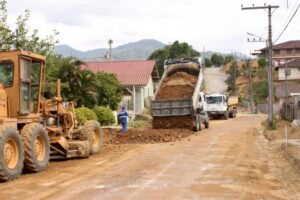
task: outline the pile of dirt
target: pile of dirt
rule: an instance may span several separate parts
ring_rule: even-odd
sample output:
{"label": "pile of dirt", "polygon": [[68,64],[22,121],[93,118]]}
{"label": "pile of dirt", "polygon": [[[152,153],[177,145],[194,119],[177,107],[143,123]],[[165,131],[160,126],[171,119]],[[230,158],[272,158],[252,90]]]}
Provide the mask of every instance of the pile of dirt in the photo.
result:
{"label": "pile of dirt", "polygon": [[162,129],[158,130],[154,129],[132,129],[130,130],[129,130],[125,133],[118,133],[116,134],[112,133],[112,135],[109,140],[105,140],[104,144],[147,144],[156,143],[171,142],[178,141],[195,133],[191,131],[184,129],[174,129],[170,130],[166,129]]}
{"label": "pile of dirt", "polygon": [[158,94],[157,93],[156,100],[174,99],[181,98],[187,98],[192,96],[194,91],[195,86],[197,82],[197,78],[196,77],[184,72],[178,72],[168,78],[163,82]]}
{"label": "pile of dirt", "polygon": [[[178,72],[176,73],[165,80],[164,81],[156,97],[156,100],[177,99],[182,98],[188,98],[192,96],[194,91],[195,86],[197,82],[197,78],[196,77],[185,72]],[[152,122],[153,128],[157,129],[184,128],[192,130],[193,126],[193,120],[191,116],[182,116],[178,117],[154,117]]]}
{"label": "pile of dirt", "polygon": [[163,129],[178,128],[182,128],[192,130],[193,128],[193,118],[190,116],[180,116],[176,117],[154,117],[153,120],[152,125],[154,129]]}

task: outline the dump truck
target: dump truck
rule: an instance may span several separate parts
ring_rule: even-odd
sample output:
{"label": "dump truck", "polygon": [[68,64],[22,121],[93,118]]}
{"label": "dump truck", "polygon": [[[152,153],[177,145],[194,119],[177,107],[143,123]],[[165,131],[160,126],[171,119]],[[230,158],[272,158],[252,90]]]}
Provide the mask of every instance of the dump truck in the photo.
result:
{"label": "dump truck", "polygon": [[77,157],[86,158],[93,154],[98,153],[100,149],[102,141],[102,134],[100,124],[94,120],[90,120],[80,127],[75,114],[74,105],[72,102],[63,102],[60,93],[60,81],[58,80],[56,86],[56,96],[49,99],[45,98],[45,81],[46,72],[45,57],[31,52],[20,50],[14,51],[0,52],[0,181],[2,182],[11,180],[17,178],[21,173],[24,167],[31,172],[39,172],[46,169],[50,158],[57,159],[64,159]]}
{"label": "dump truck", "polygon": [[205,96],[207,103],[207,107],[208,115],[212,118],[218,118],[222,117],[227,120],[229,118],[235,118],[237,114],[238,98],[238,96],[231,96],[227,97],[226,95],[222,94],[211,94]]}
{"label": "dump truck", "polygon": [[151,108],[153,119],[153,128],[185,128],[192,129],[195,131],[201,130],[201,125],[204,124],[205,128],[209,128],[209,118],[206,109],[206,104],[204,94],[201,90],[203,76],[201,66],[198,59],[190,58],[170,60],[165,62],[165,70],[152,100]]}

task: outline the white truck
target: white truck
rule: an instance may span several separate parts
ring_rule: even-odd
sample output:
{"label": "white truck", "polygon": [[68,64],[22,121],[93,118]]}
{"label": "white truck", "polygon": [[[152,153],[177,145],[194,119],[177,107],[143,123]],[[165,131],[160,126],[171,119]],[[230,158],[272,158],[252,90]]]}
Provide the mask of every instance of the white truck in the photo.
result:
{"label": "white truck", "polygon": [[227,120],[229,118],[235,118],[237,114],[238,98],[237,96],[231,96],[227,98],[226,95],[220,94],[211,94],[205,96],[207,103],[207,110],[209,117],[214,118],[218,118],[222,117]]}
{"label": "white truck", "polygon": [[[198,131],[201,130],[201,124],[204,124],[205,128],[209,128],[209,117],[207,113],[207,110],[204,93],[200,91],[202,83],[203,77],[201,66],[197,59],[180,59],[176,60],[168,60],[165,64],[165,71],[159,84],[153,99],[151,107],[152,108],[153,124],[153,128],[180,128],[180,124],[185,124],[190,123],[194,131]],[[159,94],[163,89],[163,85],[166,85],[166,81],[171,78],[175,76],[175,78],[177,73],[187,73],[196,80],[196,84],[193,87],[192,92],[190,96],[179,97],[173,98],[175,97],[168,96],[165,98],[158,98]],[[174,88],[174,93],[179,92],[180,86],[176,85]],[[184,86],[181,82],[183,81],[180,77],[174,81],[180,85],[180,82]],[[171,84],[169,80],[168,84]],[[186,122],[182,123],[182,120]],[[186,128],[186,126],[182,127],[182,128]]]}

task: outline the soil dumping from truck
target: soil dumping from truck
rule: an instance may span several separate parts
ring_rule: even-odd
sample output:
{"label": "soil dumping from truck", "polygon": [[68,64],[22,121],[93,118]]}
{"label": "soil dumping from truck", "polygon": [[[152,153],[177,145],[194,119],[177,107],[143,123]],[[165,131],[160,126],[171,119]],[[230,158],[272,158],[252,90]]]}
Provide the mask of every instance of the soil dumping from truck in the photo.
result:
{"label": "soil dumping from truck", "polygon": [[168,78],[163,82],[159,92],[156,97],[156,100],[174,99],[183,98],[188,98],[192,96],[194,91],[195,86],[197,82],[197,78],[184,72],[178,72]]}
{"label": "soil dumping from truck", "polygon": [[190,117],[192,116],[179,116],[175,117],[154,117],[153,120],[153,128],[158,129],[169,129],[182,128],[192,130],[193,128],[193,119]]}
{"label": "soil dumping from truck", "polygon": [[[163,82],[158,94],[157,93],[156,100],[168,100],[185,98],[189,98],[193,96],[194,90],[195,87],[197,82],[197,78],[196,77],[185,72],[178,72],[168,78]],[[178,116],[176,117],[154,117],[153,120],[152,124],[154,129],[172,129],[177,128],[192,129],[193,127],[193,120],[191,116]]]}
{"label": "soil dumping from truck", "polygon": [[157,143],[172,142],[179,141],[195,133],[190,130],[182,129],[171,129],[173,130],[165,129],[156,130],[154,129],[150,129],[146,128],[148,129],[131,129],[129,130],[125,133],[119,133],[108,132],[108,129],[105,135],[109,135],[107,139],[104,142],[104,144],[112,144],[116,145],[121,144],[148,144]]}

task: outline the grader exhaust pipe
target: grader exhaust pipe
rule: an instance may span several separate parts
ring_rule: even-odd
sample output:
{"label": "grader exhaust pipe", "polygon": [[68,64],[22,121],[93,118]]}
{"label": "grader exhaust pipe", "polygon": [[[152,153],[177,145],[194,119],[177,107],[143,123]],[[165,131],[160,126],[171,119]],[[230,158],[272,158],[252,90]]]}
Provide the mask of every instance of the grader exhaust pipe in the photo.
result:
{"label": "grader exhaust pipe", "polygon": [[56,97],[61,97],[61,82],[59,78],[56,83]]}

